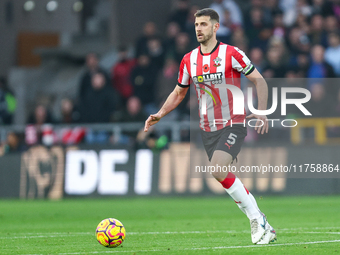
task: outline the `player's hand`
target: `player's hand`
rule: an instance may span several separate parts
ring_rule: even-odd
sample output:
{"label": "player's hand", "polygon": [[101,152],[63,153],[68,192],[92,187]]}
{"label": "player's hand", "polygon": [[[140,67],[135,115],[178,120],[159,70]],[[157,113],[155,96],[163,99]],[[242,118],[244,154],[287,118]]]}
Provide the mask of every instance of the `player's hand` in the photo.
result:
{"label": "player's hand", "polygon": [[[267,116],[263,115],[262,115],[251,114],[246,117],[248,119],[252,118],[256,118],[257,120],[255,128],[255,132],[256,130],[258,134],[259,133],[264,134],[264,132],[268,133],[268,121]],[[261,127],[262,122],[263,124]]]}
{"label": "player's hand", "polygon": [[144,132],[147,132],[149,129],[149,127],[157,123],[161,118],[161,116],[158,112],[157,114],[153,114],[149,116],[147,120],[145,122]]}

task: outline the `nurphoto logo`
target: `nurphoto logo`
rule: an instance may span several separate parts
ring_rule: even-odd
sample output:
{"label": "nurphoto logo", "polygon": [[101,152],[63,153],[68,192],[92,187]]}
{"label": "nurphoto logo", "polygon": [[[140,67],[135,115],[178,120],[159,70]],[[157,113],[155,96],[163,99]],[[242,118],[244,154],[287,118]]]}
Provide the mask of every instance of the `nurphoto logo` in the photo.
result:
{"label": "nurphoto logo", "polygon": [[[197,88],[207,93],[201,93],[201,98],[200,111],[201,115],[207,115],[207,94],[212,98],[214,105],[218,105],[219,103],[222,107],[224,106],[217,90],[218,89],[226,89],[230,91],[233,97],[233,104],[232,106],[234,115],[244,115],[244,95],[241,89],[236,86],[232,85],[222,84],[215,84],[214,89],[212,86],[202,83],[198,82],[199,85],[203,85],[211,90],[211,92],[204,88],[199,87]],[[310,91],[304,88],[290,87],[281,87],[281,115],[286,117],[286,108],[288,104],[294,105],[306,116],[311,116],[312,114],[307,110],[303,104],[307,103],[311,99],[311,95]],[[253,104],[253,100],[252,96],[247,96],[247,103],[249,111],[254,114],[259,115],[269,115],[275,112],[277,108],[278,104],[278,88],[273,86],[272,91],[272,104],[270,109],[266,110],[258,110],[254,108]],[[294,127],[297,125],[297,121],[293,119],[285,119],[281,121],[282,127]],[[297,93],[305,95],[303,98],[298,98],[291,99],[286,97],[288,93]],[[229,120],[232,126],[232,120],[214,119],[214,125],[219,124],[226,124]],[[253,87],[248,87],[247,91],[248,95],[253,95]],[[268,122],[271,122],[273,127],[275,121],[279,121],[279,119],[268,119]],[[248,126],[255,127],[255,126],[250,125],[251,121],[258,121],[256,120],[248,120]],[[286,122],[294,122],[294,125],[285,125]],[[261,122],[260,126],[264,125],[263,121],[259,120]],[[245,119],[244,124],[245,126]]]}

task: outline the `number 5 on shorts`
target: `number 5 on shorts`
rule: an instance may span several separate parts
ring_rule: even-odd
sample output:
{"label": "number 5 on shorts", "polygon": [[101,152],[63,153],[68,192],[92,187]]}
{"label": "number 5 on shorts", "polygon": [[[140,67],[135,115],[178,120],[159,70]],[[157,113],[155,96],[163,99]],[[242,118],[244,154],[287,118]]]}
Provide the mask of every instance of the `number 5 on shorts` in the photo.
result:
{"label": "number 5 on shorts", "polygon": [[235,144],[237,136],[236,134],[232,133],[230,133],[228,137],[228,138],[227,142],[231,145]]}

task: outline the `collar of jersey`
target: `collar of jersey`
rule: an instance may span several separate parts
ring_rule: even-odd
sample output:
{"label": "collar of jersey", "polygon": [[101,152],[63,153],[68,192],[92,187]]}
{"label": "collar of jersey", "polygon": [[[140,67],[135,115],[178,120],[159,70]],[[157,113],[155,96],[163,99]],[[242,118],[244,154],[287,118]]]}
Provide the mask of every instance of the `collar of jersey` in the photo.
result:
{"label": "collar of jersey", "polygon": [[217,49],[220,44],[220,43],[218,40],[217,43],[213,50],[209,53],[202,53],[201,49],[201,45],[199,48],[200,52],[201,55],[206,56],[211,54]]}

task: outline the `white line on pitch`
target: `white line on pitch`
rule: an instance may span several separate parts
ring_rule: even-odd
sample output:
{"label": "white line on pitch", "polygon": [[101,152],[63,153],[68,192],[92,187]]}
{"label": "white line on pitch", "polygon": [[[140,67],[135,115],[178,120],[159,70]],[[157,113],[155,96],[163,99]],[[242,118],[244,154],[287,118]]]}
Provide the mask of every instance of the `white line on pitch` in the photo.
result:
{"label": "white line on pitch", "polygon": [[[288,243],[271,244],[265,245],[256,245],[234,246],[230,246],[208,247],[199,247],[193,248],[177,249],[172,250],[174,251],[195,250],[204,250],[225,249],[232,249],[253,248],[262,248],[280,246],[286,246],[301,245],[316,244],[329,243],[333,243],[340,242],[340,240],[328,240],[326,241],[316,241],[310,242]],[[143,252],[156,252],[167,251],[166,247],[165,249],[149,250],[126,250],[104,251],[85,252],[65,253],[59,253],[59,255],[69,255],[88,254],[99,254],[108,253],[124,253],[128,252],[132,253]],[[26,254],[29,255],[34,255],[32,254]],[[36,255],[38,254],[33,254]]]}
{"label": "white line on pitch", "polygon": [[[185,234],[196,233],[200,234],[203,233],[215,233],[220,232],[227,233],[225,232],[236,233],[240,233],[240,231],[230,230],[208,230],[206,231],[191,231],[173,232],[169,231],[159,232],[128,232],[129,234],[134,235],[147,234],[145,235],[164,234],[176,234],[181,233]],[[11,235],[19,235],[21,234],[26,236],[27,235],[42,235],[46,234],[51,235],[68,235],[66,234],[75,235],[90,235],[94,234],[95,231],[91,232],[56,232],[36,233],[17,233],[11,232]],[[275,230],[280,231],[287,231],[291,230],[292,231],[297,230],[295,231],[304,230],[332,229],[340,229],[340,226],[336,227],[315,227],[307,228],[309,227],[301,228],[278,228]],[[246,231],[241,231],[248,233],[249,231],[244,230]]]}
{"label": "white line on pitch", "polygon": [[340,235],[340,232],[320,232],[310,231],[304,232],[306,231],[302,232],[290,231],[286,232],[286,231],[283,233],[290,233],[294,234],[292,233],[305,234],[331,234]]}
{"label": "white line on pitch", "polygon": [[328,240],[324,241],[316,241],[308,242],[290,243],[281,243],[275,244],[259,245],[255,245],[237,246],[227,246],[213,247],[191,248],[186,248],[183,250],[198,250],[217,249],[225,249],[244,248],[254,248],[267,247],[284,246],[301,245],[312,244],[331,243],[340,242],[340,240]]}
{"label": "white line on pitch", "polygon": [[[83,235],[94,235],[96,232],[72,232],[68,233],[64,232],[59,232],[61,233],[55,232],[57,233],[20,233],[24,235],[22,236],[18,233],[19,236],[13,236],[17,233],[11,233],[11,236],[0,237],[0,239],[4,239],[37,238],[60,237],[72,236]],[[171,234],[198,234],[221,233],[228,233],[232,234],[239,233],[250,233],[246,230],[242,231],[224,230],[213,230],[209,231],[178,231],[170,232],[172,231],[158,232],[128,232],[127,235],[153,235],[166,234],[164,235]],[[277,233],[283,231],[286,233],[295,233],[297,232],[301,234],[336,234],[340,234],[340,232],[312,232],[314,231],[306,232],[301,230],[312,230],[331,229],[335,229],[335,228],[339,229],[340,227],[316,227],[314,228],[291,228],[277,229]],[[296,231],[294,232],[286,232],[288,231]]]}

